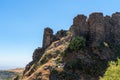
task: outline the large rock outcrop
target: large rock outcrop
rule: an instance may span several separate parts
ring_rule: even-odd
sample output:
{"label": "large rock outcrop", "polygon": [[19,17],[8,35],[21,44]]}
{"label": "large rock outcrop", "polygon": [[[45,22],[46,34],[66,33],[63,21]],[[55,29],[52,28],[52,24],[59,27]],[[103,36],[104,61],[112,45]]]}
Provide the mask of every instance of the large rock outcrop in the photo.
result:
{"label": "large rock outcrop", "polygon": [[73,36],[85,36],[86,34],[87,31],[88,33],[88,26],[86,21],[87,17],[83,15],[80,15],[76,16],[73,20],[73,24],[70,28],[70,30]]}
{"label": "large rock outcrop", "polygon": [[63,36],[64,38],[67,34],[66,35],[67,31],[68,30],[62,30],[58,31],[54,36],[53,31],[52,29],[47,27],[47,28],[44,29],[43,42],[43,47],[44,49],[48,47],[51,43],[62,38]]}
{"label": "large rock outcrop", "polygon": [[[28,64],[23,74],[23,80],[43,80],[44,76],[47,76],[48,79],[50,75],[52,75],[52,79],[59,78],[61,78],[57,80],[66,80],[68,80],[64,78],[68,73],[77,74],[79,79],[74,79],[72,80],[77,80],[81,79],[83,80],[87,80],[86,78],[87,76],[89,80],[98,80],[100,75],[101,76],[102,76],[107,67],[108,63],[108,61],[116,58],[116,54],[114,50],[113,48],[112,50],[111,44],[115,46],[120,46],[120,13],[118,12],[115,13],[111,16],[105,16],[101,13],[99,12],[95,12],[97,13],[93,13],[87,18],[86,16],[82,15],[78,15],[73,19],[73,23],[70,28],[69,30],[61,30],[59,31],[55,34],[53,34],[53,30],[50,28],[45,28],[44,31],[43,40],[43,44],[42,48],[38,48],[34,51],[33,56],[33,61]],[[84,50],[80,50],[76,52],[68,48],[68,45],[73,38],[76,36],[83,36],[86,40],[86,47]],[[63,69],[63,71],[62,75],[65,75],[62,79],[60,74],[59,76],[54,73],[53,72],[53,76],[50,71],[53,66],[55,67],[53,68],[60,68],[62,64]],[[74,66],[72,69],[71,67],[71,63],[72,61],[76,64],[78,69],[78,64],[81,71],[75,69],[77,67],[76,66]],[[67,56],[62,58],[59,63],[59,59],[62,56]],[[92,74],[97,75],[95,77],[91,75],[91,72]],[[63,67],[66,66],[70,68],[69,71],[67,67]],[[44,71],[47,71],[47,75],[46,72],[44,75]],[[66,34],[69,32],[70,32],[70,34]],[[92,73],[92,71],[92,70],[95,72]],[[83,73],[82,75],[82,71],[83,69]],[[97,69],[98,71],[97,73],[96,71]],[[76,62],[77,60],[78,62],[78,63]],[[63,51],[65,52],[60,52]],[[70,65],[69,63],[70,61]],[[104,66],[103,64],[104,62]]]}
{"label": "large rock outcrop", "polygon": [[105,33],[104,22],[104,18],[102,13],[92,13],[89,17],[88,21],[89,27],[89,33],[90,37],[89,35],[90,39],[91,44],[92,42],[91,46],[98,46],[103,40],[104,42],[105,37]]}
{"label": "large rock outcrop", "polygon": [[70,32],[71,32],[73,36],[84,36],[87,40],[88,44],[93,47],[99,46],[102,42],[114,43],[116,46],[116,44],[120,45],[120,34],[119,36],[120,32],[120,13],[118,12],[114,13],[111,18],[111,16],[103,16],[103,14],[98,12],[96,13],[94,13],[90,14],[89,18],[87,18],[87,17],[83,15],[79,15],[74,18],[73,20],[73,24],[70,28]]}

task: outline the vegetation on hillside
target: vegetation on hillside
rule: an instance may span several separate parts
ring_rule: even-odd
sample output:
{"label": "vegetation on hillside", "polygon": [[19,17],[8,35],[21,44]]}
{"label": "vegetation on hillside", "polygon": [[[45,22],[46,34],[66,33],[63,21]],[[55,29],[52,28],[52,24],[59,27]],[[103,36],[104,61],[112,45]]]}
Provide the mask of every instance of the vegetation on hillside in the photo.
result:
{"label": "vegetation on hillside", "polygon": [[69,46],[70,49],[73,50],[77,51],[83,49],[86,45],[86,41],[84,37],[79,37],[77,36],[73,38],[70,43]]}
{"label": "vegetation on hillside", "polygon": [[106,71],[102,79],[100,80],[120,80],[120,59],[119,59],[115,62],[116,61],[111,61],[109,62],[109,66]]}

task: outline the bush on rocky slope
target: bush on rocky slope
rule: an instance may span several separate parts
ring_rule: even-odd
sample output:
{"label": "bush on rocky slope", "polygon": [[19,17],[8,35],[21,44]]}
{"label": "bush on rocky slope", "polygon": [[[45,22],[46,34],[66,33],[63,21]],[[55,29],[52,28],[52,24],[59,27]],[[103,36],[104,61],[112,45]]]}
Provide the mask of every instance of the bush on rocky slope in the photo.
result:
{"label": "bush on rocky slope", "polygon": [[83,49],[86,45],[86,41],[84,37],[80,37],[76,36],[78,37],[74,37],[70,43],[69,46],[70,49],[73,50],[77,51]]}

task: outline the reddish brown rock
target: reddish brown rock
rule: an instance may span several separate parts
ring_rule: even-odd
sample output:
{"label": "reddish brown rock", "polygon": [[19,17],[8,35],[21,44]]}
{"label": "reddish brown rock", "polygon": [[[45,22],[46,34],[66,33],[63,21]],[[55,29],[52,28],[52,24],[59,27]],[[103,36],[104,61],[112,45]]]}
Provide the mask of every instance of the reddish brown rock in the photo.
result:
{"label": "reddish brown rock", "polygon": [[99,45],[103,40],[104,42],[105,37],[105,33],[104,22],[104,18],[102,13],[92,13],[89,17],[88,21],[89,27],[89,33],[90,37],[89,35],[90,38],[91,46],[95,47],[93,46],[99,46]]}
{"label": "reddish brown rock", "polygon": [[87,17],[83,15],[79,15],[75,17],[73,21],[73,24],[70,28],[70,30],[73,36],[85,36],[85,35],[88,30],[87,22],[86,21]]}

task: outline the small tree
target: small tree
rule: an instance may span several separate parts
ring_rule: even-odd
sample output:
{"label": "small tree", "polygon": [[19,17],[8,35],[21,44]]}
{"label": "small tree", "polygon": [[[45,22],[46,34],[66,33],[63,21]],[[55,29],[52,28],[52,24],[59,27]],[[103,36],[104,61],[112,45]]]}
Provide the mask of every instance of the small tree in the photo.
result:
{"label": "small tree", "polygon": [[78,37],[74,37],[71,41],[69,45],[69,48],[76,51],[83,49],[86,45],[86,41],[84,37],[80,37],[76,36]]}

